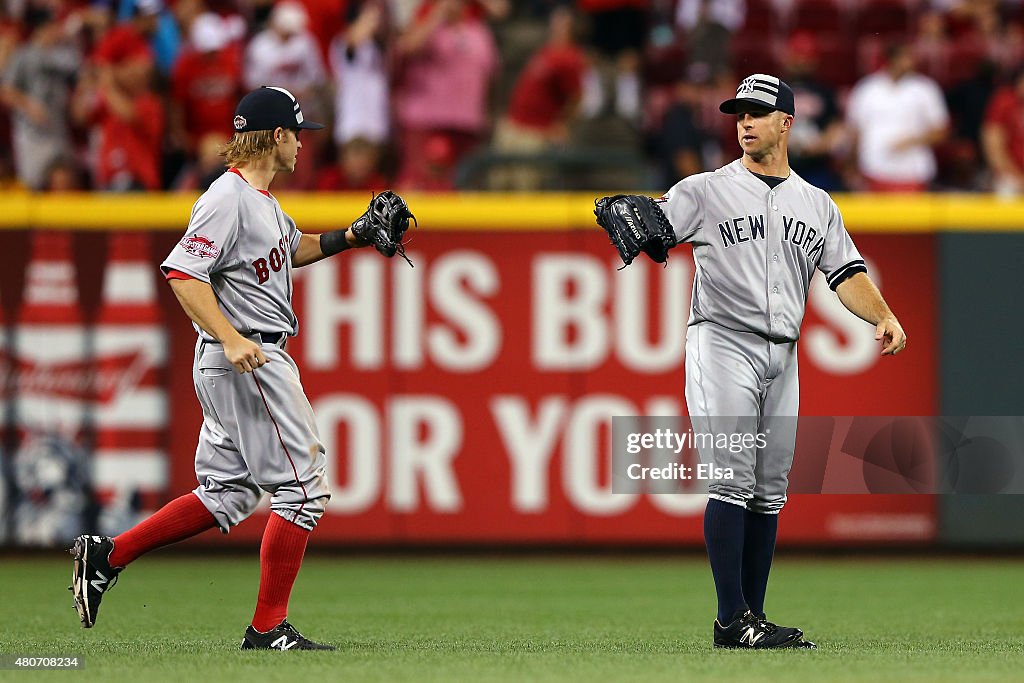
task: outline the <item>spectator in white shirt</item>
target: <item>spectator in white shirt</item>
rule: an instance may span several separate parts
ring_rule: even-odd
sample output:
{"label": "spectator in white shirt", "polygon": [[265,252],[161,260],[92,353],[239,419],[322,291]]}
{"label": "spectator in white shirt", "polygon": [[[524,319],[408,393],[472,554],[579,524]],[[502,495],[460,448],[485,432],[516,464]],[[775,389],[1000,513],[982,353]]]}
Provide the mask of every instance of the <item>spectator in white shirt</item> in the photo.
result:
{"label": "spectator in white shirt", "polygon": [[[245,56],[244,79],[246,88],[255,89],[264,85],[271,85],[286,88],[305,105],[314,90],[321,88],[326,84],[327,76],[322,56],[315,38],[307,29],[308,16],[302,4],[288,1],[276,4],[270,17],[269,28],[255,35],[248,45]],[[307,115],[312,119],[312,111]]]}
{"label": "spectator in white shirt", "polygon": [[[274,5],[267,28],[254,36],[246,48],[243,70],[243,81],[246,89],[255,89],[265,85],[282,87],[288,90],[301,102],[304,116],[310,120],[331,121],[331,101],[328,74],[317,39],[308,29],[308,15],[302,4],[288,0]],[[283,183],[274,183],[278,190],[310,190],[315,183],[315,164],[299,164],[293,174],[286,174]],[[303,137],[304,154],[314,159],[320,158],[329,140],[328,136]]]}
{"label": "spectator in white shirt", "polygon": [[676,10],[676,23],[685,31],[691,31],[697,26],[704,13],[706,21],[710,21],[720,25],[732,33],[742,28],[746,18],[746,0],[716,0],[712,2],[708,0],[679,0]]}
{"label": "spectator in white shirt", "polygon": [[330,45],[330,63],[335,82],[335,117],[334,139],[339,147],[355,139],[361,139],[377,145],[387,142],[390,132],[389,88],[385,46],[388,23],[386,0],[363,0],[358,5],[350,6],[351,20],[347,28],[336,36]]}
{"label": "spectator in white shirt", "polygon": [[860,184],[870,190],[878,192],[918,192],[927,190],[936,175],[936,161],[932,148],[945,139],[948,133],[949,117],[941,89],[935,81],[915,71],[915,57],[907,45],[897,44],[886,50],[886,66],[856,83],[850,95],[847,113],[849,128],[854,137],[857,169],[863,180]]}

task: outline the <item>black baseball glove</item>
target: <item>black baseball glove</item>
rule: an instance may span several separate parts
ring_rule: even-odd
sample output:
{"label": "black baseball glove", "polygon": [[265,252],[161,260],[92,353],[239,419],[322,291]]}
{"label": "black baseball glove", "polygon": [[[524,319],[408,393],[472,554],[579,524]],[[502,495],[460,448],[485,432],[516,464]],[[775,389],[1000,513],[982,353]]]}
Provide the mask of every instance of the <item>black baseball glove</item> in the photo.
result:
{"label": "black baseball glove", "polygon": [[597,200],[595,210],[598,224],[607,232],[612,244],[616,247],[625,265],[629,265],[641,252],[646,253],[654,262],[663,263],[668,259],[668,250],[676,244],[676,237],[666,215],[654,200],[644,195],[627,195],[619,194]]}
{"label": "black baseball glove", "polygon": [[392,190],[386,190],[372,197],[367,211],[352,224],[351,229],[356,238],[375,247],[377,251],[389,258],[398,253],[412,266],[413,264],[406,255],[403,240],[411,218],[415,225],[416,220],[404,199]]}

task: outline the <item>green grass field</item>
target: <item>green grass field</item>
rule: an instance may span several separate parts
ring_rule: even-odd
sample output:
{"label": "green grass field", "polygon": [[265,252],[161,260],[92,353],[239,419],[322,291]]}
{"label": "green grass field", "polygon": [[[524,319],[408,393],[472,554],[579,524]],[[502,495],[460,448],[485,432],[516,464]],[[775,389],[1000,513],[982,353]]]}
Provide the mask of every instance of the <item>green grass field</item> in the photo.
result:
{"label": "green grass field", "polygon": [[710,576],[701,558],[577,559],[515,558],[308,558],[293,595],[290,618],[306,635],[341,646],[333,653],[239,652],[238,646],[252,610],[258,578],[257,559],[197,559],[157,553],[132,565],[105,600],[95,629],[81,630],[67,590],[71,560],[0,558],[0,654],[75,654],[86,657],[86,670],[55,672],[0,671],[0,680],[161,681],[216,683],[223,681],[587,681],[959,681],[1024,679],[1024,562],[1017,560],[778,559],[769,594],[769,615],[781,623],[799,625],[819,644],[819,651],[741,652],[712,650],[709,642],[714,602]]}

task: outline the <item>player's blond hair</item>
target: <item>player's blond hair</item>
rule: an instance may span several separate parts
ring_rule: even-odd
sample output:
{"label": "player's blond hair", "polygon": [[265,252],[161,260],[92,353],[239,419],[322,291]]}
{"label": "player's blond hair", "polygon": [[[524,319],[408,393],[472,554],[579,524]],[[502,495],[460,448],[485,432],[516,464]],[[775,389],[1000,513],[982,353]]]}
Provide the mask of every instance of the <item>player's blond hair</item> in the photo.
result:
{"label": "player's blond hair", "polygon": [[223,148],[220,153],[224,158],[227,166],[234,167],[266,157],[275,149],[276,143],[273,130],[264,130],[260,131],[236,132],[231,139]]}

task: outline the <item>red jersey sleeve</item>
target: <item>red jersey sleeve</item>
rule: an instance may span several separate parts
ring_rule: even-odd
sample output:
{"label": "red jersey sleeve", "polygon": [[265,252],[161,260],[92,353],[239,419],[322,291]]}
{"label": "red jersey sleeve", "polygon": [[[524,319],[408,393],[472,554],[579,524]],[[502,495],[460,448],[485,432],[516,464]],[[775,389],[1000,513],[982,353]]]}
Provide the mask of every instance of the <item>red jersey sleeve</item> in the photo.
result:
{"label": "red jersey sleeve", "polygon": [[171,269],[166,272],[165,277],[167,281],[178,279],[183,280],[187,280],[196,279],[192,276],[187,274],[180,271]]}

